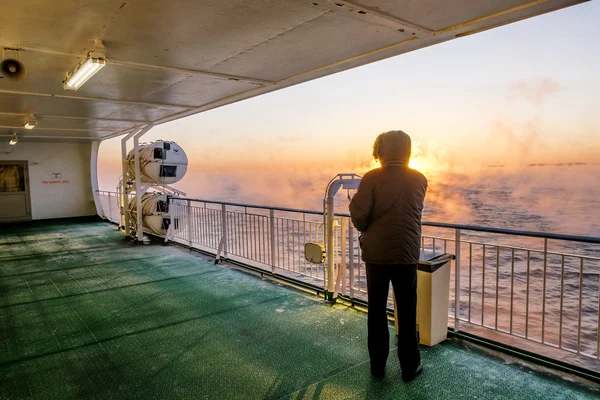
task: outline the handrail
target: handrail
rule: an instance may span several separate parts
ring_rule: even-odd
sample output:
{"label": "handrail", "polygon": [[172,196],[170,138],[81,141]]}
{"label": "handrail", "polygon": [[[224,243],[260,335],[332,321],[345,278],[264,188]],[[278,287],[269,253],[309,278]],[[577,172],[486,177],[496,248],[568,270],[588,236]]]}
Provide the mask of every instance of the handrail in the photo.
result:
{"label": "handrail", "polygon": [[[248,204],[242,203],[226,202],[214,200],[207,200],[181,197],[177,197],[178,200],[186,200],[205,203],[210,204],[214,204],[230,206],[235,207],[240,207],[257,209],[272,210],[286,212],[292,212],[308,214],[315,215],[321,215],[324,213],[322,211],[308,210],[300,209],[288,208],[273,206],[265,206]],[[339,213],[335,215],[341,216]]]}
{"label": "handrail", "polygon": [[[600,244],[600,238],[584,236],[561,234],[517,230],[479,226],[459,224],[455,224],[434,222],[425,221],[421,224],[425,226],[472,231],[491,233],[505,234],[519,236],[542,238],[557,240],[572,241],[596,244]],[[178,197],[178,199],[187,200],[205,203],[258,209],[262,209],[289,212],[295,212],[316,215],[323,215],[322,211],[307,210],[272,206],[263,206],[240,203],[226,202],[211,200],[206,200],[190,198],[182,198]],[[335,215],[341,217],[350,217],[349,213],[336,213]]]}
{"label": "handrail", "polygon": [[[452,229],[458,229],[467,231],[491,233],[538,238],[556,240],[570,241],[593,244],[600,244],[600,237],[593,237],[574,235],[528,231],[517,230],[470,225],[445,223],[424,221],[422,224],[425,226]],[[177,197],[178,199],[204,203],[257,209],[281,211],[282,212],[294,212],[312,215],[323,215],[322,211],[309,210],[271,206],[266,206],[229,202],[182,197]],[[350,217],[349,213],[336,213],[335,215],[339,217]],[[108,191],[100,191],[105,193]]]}

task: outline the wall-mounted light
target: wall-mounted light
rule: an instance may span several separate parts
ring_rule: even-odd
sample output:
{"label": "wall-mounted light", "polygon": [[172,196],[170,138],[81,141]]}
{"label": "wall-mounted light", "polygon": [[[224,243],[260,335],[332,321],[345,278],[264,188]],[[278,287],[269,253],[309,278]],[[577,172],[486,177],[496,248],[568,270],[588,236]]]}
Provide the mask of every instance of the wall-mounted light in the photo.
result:
{"label": "wall-mounted light", "polygon": [[18,138],[16,133],[13,133],[13,135],[10,141],[9,142],[10,145],[16,145],[18,142]]}
{"label": "wall-mounted light", "polygon": [[30,130],[34,128],[37,124],[37,120],[34,115],[29,115],[24,122],[24,125],[23,125],[25,129]]}
{"label": "wall-mounted light", "polygon": [[74,70],[66,75],[63,81],[63,89],[65,90],[76,91],[101,69],[106,65],[105,48],[101,40],[95,38],[95,43],[92,49],[89,53],[86,59],[81,62]]}

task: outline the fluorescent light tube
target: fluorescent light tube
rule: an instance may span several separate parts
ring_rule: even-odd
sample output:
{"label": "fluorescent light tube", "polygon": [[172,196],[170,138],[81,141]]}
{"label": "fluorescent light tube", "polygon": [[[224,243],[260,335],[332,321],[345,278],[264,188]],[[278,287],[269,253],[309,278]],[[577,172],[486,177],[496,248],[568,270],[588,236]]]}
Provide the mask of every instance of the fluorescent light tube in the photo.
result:
{"label": "fluorescent light tube", "polygon": [[66,90],[76,91],[101,69],[106,65],[106,60],[101,58],[87,58],[83,64],[82,64],[66,77],[62,87]]}

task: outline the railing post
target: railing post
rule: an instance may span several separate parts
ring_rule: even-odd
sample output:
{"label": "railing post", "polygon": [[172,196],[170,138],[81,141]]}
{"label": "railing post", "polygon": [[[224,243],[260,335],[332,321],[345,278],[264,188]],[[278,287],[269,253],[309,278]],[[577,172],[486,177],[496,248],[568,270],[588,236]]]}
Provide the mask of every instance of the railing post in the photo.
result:
{"label": "railing post", "polygon": [[228,258],[228,243],[227,226],[226,209],[226,205],[222,204],[221,216],[222,228],[222,232],[223,248],[224,258]]}
{"label": "railing post", "polygon": [[347,228],[347,217],[341,217],[341,234],[340,232],[341,240],[341,262],[339,268],[343,269],[339,275],[342,281],[341,289],[341,293],[346,294],[347,287],[346,280],[346,272],[347,264],[346,260],[347,242],[346,234]]}
{"label": "railing post", "polygon": [[270,243],[270,260],[272,269],[272,273],[276,273],[276,269],[275,252],[276,248],[275,231],[274,209],[270,209],[269,216],[269,221]]}
{"label": "railing post", "polygon": [[327,199],[326,218],[326,244],[327,262],[326,285],[327,300],[334,301],[335,279],[335,255],[334,242],[335,236],[334,231],[334,217],[333,210],[334,206],[333,197],[329,196]]}
{"label": "railing post", "polygon": [[543,275],[542,308],[542,327],[541,340],[545,345],[545,322],[546,300],[546,280],[547,266],[548,244],[548,239],[544,237],[544,245],[543,268]]}
{"label": "railing post", "polygon": [[455,296],[455,317],[454,326],[455,332],[459,331],[460,305],[460,269],[461,253],[460,255],[461,247],[461,233],[460,229],[456,229],[455,232]]}
{"label": "railing post", "polygon": [[354,229],[351,223],[349,226],[349,287],[350,297],[353,298],[354,296]]}
{"label": "railing post", "polygon": [[175,207],[173,200],[174,199],[169,196],[167,196],[167,211],[170,217],[169,227],[168,228],[165,237],[164,243],[167,243],[170,239],[171,237],[175,236],[174,231],[175,231],[175,227],[174,223],[175,219],[175,210],[177,210],[177,214],[179,215],[179,209]]}
{"label": "railing post", "polygon": [[[107,220],[111,221],[112,212],[111,201],[112,203],[111,194],[109,191],[108,194],[108,211],[109,211]],[[102,208],[103,212],[104,214],[104,208]],[[107,217],[105,216],[104,216],[105,218]]]}
{"label": "railing post", "polygon": [[191,230],[191,205],[190,200],[186,200],[186,228],[188,240],[188,242],[190,250],[192,249],[192,243],[193,245]]}

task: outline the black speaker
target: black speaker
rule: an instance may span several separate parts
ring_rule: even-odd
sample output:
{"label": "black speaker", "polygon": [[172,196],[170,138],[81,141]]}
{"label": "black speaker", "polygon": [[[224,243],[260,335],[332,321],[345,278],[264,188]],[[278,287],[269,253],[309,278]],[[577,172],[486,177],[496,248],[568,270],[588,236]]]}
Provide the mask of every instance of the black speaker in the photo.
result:
{"label": "black speaker", "polygon": [[17,81],[22,80],[26,75],[26,70],[24,66],[20,61],[13,59],[4,59],[0,64],[0,75],[1,77]]}

